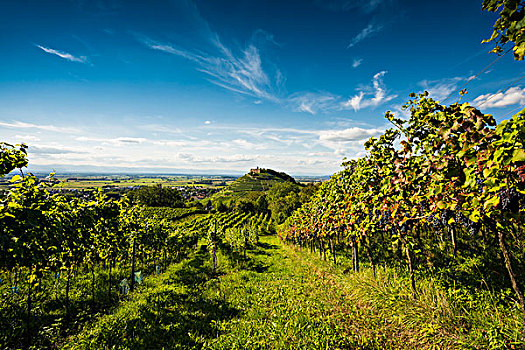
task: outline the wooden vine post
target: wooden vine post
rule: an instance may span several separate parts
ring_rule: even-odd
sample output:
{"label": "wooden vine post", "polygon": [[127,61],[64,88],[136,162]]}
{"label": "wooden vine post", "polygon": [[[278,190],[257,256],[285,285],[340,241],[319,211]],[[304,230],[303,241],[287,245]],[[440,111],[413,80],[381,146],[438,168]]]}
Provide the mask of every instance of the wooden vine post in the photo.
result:
{"label": "wooden vine post", "polygon": [[355,273],[358,273],[359,271],[359,264],[358,249],[358,245],[357,241],[356,236],[355,234],[351,234],[350,239],[351,237],[352,249],[352,257],[353,269]]}
{"label": "wooden vine post", "polygon": [[217,220],[215,217],[214,225],[214,229],[212,233],[212,274],[215,275],[216,271],[216,261],[217,237]]}
{"label": "wooden vine post", "polygon": [[132,248],[132,267],[131,274],[130,291],[132,292],[134,291],[135,281],[135,277],[136,261],[135,256],[136,258],[136,239],[137,238],[133,237]]}

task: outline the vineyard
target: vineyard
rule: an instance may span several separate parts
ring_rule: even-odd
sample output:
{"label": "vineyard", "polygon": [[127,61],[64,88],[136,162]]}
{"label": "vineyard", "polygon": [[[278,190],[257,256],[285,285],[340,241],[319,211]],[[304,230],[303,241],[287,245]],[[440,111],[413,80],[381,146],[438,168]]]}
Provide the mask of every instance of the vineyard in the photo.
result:
{"label": "vineyard", "polygon": [[[231,128],[209,120],[188,134],[188,142],[161,140],[170,128],[154,124],[143,124],[159,140],[139,137],[92,138],[80,136],[80,130],[17,121],[0,123],[3,128],[38,129],[38,133],[67,131],[75,141],[129,149],[134,157],[135,147],[156,147],[151,160],[176,143],[178,162],[199,163],[206,169],[215,169],[223,161],[235,165],[274,157],[273,148],[262,144],[263,138],[277,142],[288,158],[298,154],[294,147],[306,147],[312,159],[299,159],[296,164],[325,164],[326,147],[337,155],[365,135],[364,152],[343,162],[342,169],[320,184],[314,180],[299,182],[286,173],[258,167],[238,178],[217,175],[210,178],[188,175],[147,180],[138,177],[127,190],[109,193],[101,186],[113,176],[71,178],[81,190],[62,192],[54,173],[42,179],[28,171],[28,145],[0,142],[0,178],[5,178],[0,189],[0,349],[426,349],[525,349],[525,108],[525,89],[517,85],[525,73],[497,93],[480,95],[471,104],[462,101],[469,85],[512,50],[516,62],[525,58],[525,0],[483,0],[482,9],[498,14],[491,38],[497,58],[475,75],[450,79],[454,86],[441,103],[427,92],[410,94],[406,104],[384,114],[388,127],[309,130],[307,126],[247,128],[243,132],[254,140],[232,139],[237,148],[269,151],[262,157],[241,154],[206,157],[182,152],[186,146],[199,151],[229,147],[214,138]],[[321,115],[397,101],[382,79],[387,70],[374,74],[371,87],[361,86],[349,101],[335,94],[291,92],[273,97],[273,90],[285,93],[284,76],[277,69],[275,90],[254,42],[262,39],[287,48],[260,28],[240,57],[229,46],[197,10],[198,4],[191,2],[191,12],[178,11],[190,19],[197,19],[204,32],[185,25],[185,37],[194,32],[209,38],[221,56],[209,56],[196,40],[195,51],[160,43],[129,30],[152,53],[159,50],[195,65],[197,73],[212,76],[211,83],[256,100],[253,104],[262,108],[271,102],[296,111]],[[32,50],[96,70],[100,61],[34,44]],[[75,147],[34,147],[38,159],[76,159],[78,153],[97,159],[93,153],[74,151]],[[375,13],[370,22],[346,47],[347,51],[388,26],[374,23]],[[361,1],[358,7],[344,3],[344,10],[363,17],[386,3]],[[484,108],[507,107],[505,114],[495,117],[480,110]],[[175,180],[207,186],[186,190],[175,186]],[[373,62],[355,57],[351,69]],[[200,131],[206,130],[206,147],[198,146]],[[351,121],[331,120],[318,125],[345,125]],[[103,32],[116,38],[120,35],[109,26]],[[133,169],[150,161],[133,159]],[[418,84],[432,89],[429,79]],[[469,63],[481,55],[477,54],[460,64]],[[304,76],[317,76],[307,68]],[[436,90],[449,90],[438,83]],[[403,8],[402,17],[411,13]]]}
{"label": "vineyard", "polygon": [[[52,181],[40,181],[32,174],[13,176],[0,208],[2,249],[0,260],[1,322],[0,344],[2,348],[39,347],[57,346],[56,341],[77,330],[95,317],[108,312],[137,288],[147,276],[160,274],[171,264],[184,260],[188,254],[195,251],[200,239],[213,248],[215,257],[217,246],[224,246],[233,251],[244,251],[258,242],[258,236],[272,231],[270,214],[254,215],[236,212],[210,213],[201,210],[174,208],[147,208],[131,204],[127,198],[116,200],[107,197],[99,190],[86,197],[72,198],[50,193],[48,189]],[[15,147],[2,143],[2,172],[6,173],[27,164],[25,144]]]}
{"label": "vineyard", "polygon": [[[341,332],[335,323],[324,331],[333,336],[334,347],[377,348],[399,348],[402,342],[386,324],[395,325],[397,332],[405,332],[409,324],[418,329],[407,344],[431,346],[460,347],[473,342],[475,348],[506,348],[522,344],[524,299],[523,295],[525,160],[525,112],[500,122],[465,103],[442,106],[425,94],[414,95],[405,107],[411,114],[407,121],[386,112],[386,117],[395,127],[366,142],[368,156],[344,163],[345,169],[318,187],[301,187],[293,183],[276,184],[267,192],[257,192],[250,200],[263,204],[262,198],[271,198],[270,210],[258,211],[253,203],[215,209],[144,207],[125,197],[118,200],[106,197],[101,190],[73,198],[49,191],[54,183],[52,176],[42,181],[30,174],[13,175],[0,207],[2,249],[0,261],[1,319],[1,343],[3,348],[64,348],[68,339],[75,339],[73,348],[91,348],[102,341],[109,348],[131,341],[130,349],[147,347],[136,334],[160,344],[180,343],[181,347],[213,347],[215,336],[225,344],[247,344],[253,341],[247,329],[255,324],[262,336],[259,346],[273,346],[275,338],[266,339],[268,315],[292,320],[298,328],[286,337],[307,344],[327,344],[325,338],[304,333],[317,323],[337,316],[348,328]],[[274,273],[293,290],[308,295],[304,285],[316,285],[320,293],[314,309],[310,309],[312,299],[290,296],[280,314],[270,310],[278,308],[283,289],[271,279]],[[27,165],[26,146],[3,144],[1,148],[3,174]],[[280,225],[272,218],[284,216],[274,204],[291,200],[303,204]],[[252,298],[261,284],[272,301],[262,304]],[[324,295],[336,295],[351,311],[340,310]],[[221,328],[244,334],[239,340],[219,331],[218,322],[225,322]],[[161,317],[155,339],[141,332],[157,323]],[[348,311],[361,320],[358,324],[342,317]],[[298,248],[283,247],[271,234],[277,232],[282,241]],[[384,314],[393,309],[401,311],[394,321]],[[246,300],[260,308],[244,313]],[[368,314],[365,318],[355,308],[363,302]],[[184,330],[192,328],[194,318],[199,326],[190,335]],[[302,317],[302,310],[312,310],[308,318]],[[175,318],[172,310],[183,312]],[[179,323],[167,320],[182,317]]]}
{"label": "vineyard", "polygon": [[343,170],[321,186],[315,198],[289,217],[279,232],[282,239],[312,251],[317,250],[325,259],[329,258],[336,262],[337,255],[350,251],[353,272],[360,272],[360,264],[364,260],[374,273],[378,265],[405,268],[410,279],[413,298],[418,297],[418,277],[435,276],[443,287],[452,295],[467,295],[474,290],[497,291],[499,301],[493,305],[495,314],[501,308],[522,310],[522,317],[512,316],[519,325],[497,330],[516,342],[525,337],[525,300],[523,295],[525,226],[525,113],[521,112],[497,124],[493,117],[482,113],[466,103],[443,106],[425,95],[414,96],[405,107],[411,114],[408,120],[398,119],[388,111],[385,116],[394,126],[379,137],[370,139],[365,145],[369,153],[367,157],[346,162]]}

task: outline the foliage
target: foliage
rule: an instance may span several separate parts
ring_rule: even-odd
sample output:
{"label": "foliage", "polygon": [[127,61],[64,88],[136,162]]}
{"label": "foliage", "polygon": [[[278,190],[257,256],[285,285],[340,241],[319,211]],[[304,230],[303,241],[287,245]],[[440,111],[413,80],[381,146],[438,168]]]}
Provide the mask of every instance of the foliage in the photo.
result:
{"label": "foliage", "polygon": [[176,221],[192,215],[207,213],[204,209],[198,207],[182,208],[160,207],[146,207],[142,209],[142,214],[146,217],[152,218],[157,217],[157,218],[169,221]]}
{"label": "foliage", "polygon": [[408,268],[414,294],[418,294],[415,282],[418,269],[425,269],[431,273],[441,273],[444,280],[456,287],[477,288],[473,279],[459,280],[461,260],[480,259],[481,279],[492,288],[503,289],[513,287],[523,312],[525,304],[519,281],[525,278],[522,272],[525,259],[524,205],[525,195],[525,111],[497,124],[493,117],[482,113],[466,103],[443,106],[425,95],[413,95],[405,107],[410,113],[409,120],[403,120],[386,111],[385,117],[396,126],[387,130],[378,138],[372,138],[365,144],[368,156],[344,163],[345,169],[321,185],[315,196],[294,213],[279,230],[282,238],[313,250],[318,247],[320,254],[330,253],[335,256],[336,250],[351,246],[358,263],[360,255],[366,255],[372,267],[379,262],[395,266],[403,265]]}
{"label": "foliage", "polygon": [[[11,178],[9,188],[0,201],[0,287],[3,288],[1,314],[9,319],[13,329],[9,335],[2,333],[0,347],[18,347],[40,342],[45,338],[41,326],[50,327],[48,323],[53,321],[50,315],[60,315],[55,323],[68,329],[70,321],[77,316],[78,309],[76,305],[90,301],[92,306],[97,305],[96,297],[102,294],[104,300],[116,298],[111,291],[116,282],[112,276],[112,269],[118,270],[135,260],[140,261],[142,267],[168,262],[177,259],[196,243],[195,238],[186,236],[175,230],[173,224],[159,217],[145,217],[138,206],[132,206],[126,197],[118,201],[107,197],[102,191],[96,191],[87,198],[66,197],[49,191],[50,181],[42,182],[31,174],[23,176],[17,175]],[[61,275],[65,277],[64,290],[56,296],[53,303],[40,299],[40,295],[49,295],[57,283],[51,283]],[[72,281],[75,276],[80,277],[88,276],[88,292],[77,298]],[[102,273],[108,277],[101,282],[95,278]],[[22,165],[25,154],[17,153]],[[110,291],[100,294],[100,289]],[[31,340],[36,335],[37,340]]]}
{"label": "foliage", "polygon": [[489,40],[484,40],[484,42],[494,41],[496,45],[492,52],[500,54],[503,50],[503,46],[510,41],[514,44],[513,49],[515,60],[523,60],[525,53],[525,1],[521,0],[484,0],[482,6],[483,10],[494,12],[499,12],[499,16],[494,25],[494,29],[492,35]]}
{"label": "foliage", "polygon": [[164,187],[160,184],[152,186],[145,186],[135,190],[131,191],[128,195],[135,203],[139,203],[146,206],[157,207],[183,207],[183,198],[179,191],[174,188]]}
{"label": "foliage", "polygon": [[15,169],[20,169],[27,166],[27,146],[24,144],[16,145],[14,146],[4,142],[0,142],[0,177],[2,177],[10,172]]}

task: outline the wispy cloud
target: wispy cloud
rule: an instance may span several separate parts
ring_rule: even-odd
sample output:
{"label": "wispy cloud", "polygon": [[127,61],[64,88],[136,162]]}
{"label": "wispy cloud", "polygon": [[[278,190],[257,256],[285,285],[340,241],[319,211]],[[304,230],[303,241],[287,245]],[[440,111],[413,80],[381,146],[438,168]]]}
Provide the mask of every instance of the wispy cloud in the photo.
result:
{"label": "wispy cloud", "polygon": [[367,128],[351,127],[343,130],[337,129],[332,129],[320,130],[318,133],[318,144],[327,148],[333,150],[333,154],[340,156],[356,156],[364,151],[363,141],[371,137],[379,135],[384,130],[377,128]]}
{"label": "wispy cloud", "polygon": [[53,49],[39,45],[35,44],[35,46],[47,53],[55,55],[72,62],[85,63],[87,63],[87,57],[85,56],[75,56],[69,53]]}
{"label": "wispy cloud", "polygon": [[43,146],[30,146],[29,149],[29,153],[38,154],[44,154],[48,155],[57,154],[69,154],[73,153],[76,154],[80,154],[85,153],[85,152],[73,149],[61,147]]}
{"label": "wispy cloud", "polygon": [[[278,102],[279,98],[277,92],[283,82],[283,77],[281,72],[275,67],[270,74],[263,66],[263,61],[261,55],[260,49],[251,42],[237,53],[223,44],[218,35],[211,33],[212,39],[213,49],[217,54],[205,53],[179,48],[170,43],[159,43],[150,39],[141,39],[142,43],[152,49],[182,57],[196,64],[196,69],[206,74],[210,77],[209,81],[228,90],[262,99]],[[267,40],[273,42],[273,36],[266,35]],[[259,41],[262,35],[257,35]]]}
{"label": "wispy cloud", "polygon": [[24,129],[36,129],[55,132],[68,133],[76,133],[80,131],[76,128],[66,127],[59,127],[52,125],[40,125],[18,121],[10,122],[4,122],[0,121],[0,126],[9,128]]}
{"label": "wispy cloud", "polygon": [[123,137],[113,138],[100,138],[86,137],[82,136],[75,139],[78,141],[85,142],[98,142],[114,144],[139,144],[144,142],[148,140],[144,138]]}
{"label": "wispy cloud", "polygon": [[437,80],[424,80],[418,83],[424,90],[428,92],[430,97],[440,101],[446,98],[457,89],[458,89],[459,83],[472,80],[475,78],[471,76],[469,77],[460,77],[444,78]]}
{"label": "wispy cloud", "polygon": [[357,95],[355,95],[345,102],[342,103],[342,107],[346,109],[352,108],[354,111],[358,111],[361,109],[369,107],[375,107],[380,104],[385,103],[397,97],[397,95],[388,95],[382,79],[387,72],[388,71],[382,71],[373,75],[372,83],[372,87],[368,87],[361,89]]}
{"label": "wispy cloud", "polygon": [[515,87],[510,87],[507,91],[503,92],[499,92],[494,94],[487,94],[478,96],[473,102],[473,104],[478,106],[483,105],[483,107],[492,108],[504,107],[517,104],[525,104],[525,88]]}
{"label": "wispy cloud", "polygon": [[344,142],[355,141],[363,140],[373,136],[379,135],[383,130],[377,129],[376,128],[366,129],[357,127],[353,127],[342,130],[321,130],[319,133],[319,140],[324,141]]}
{"label": "wispy cloud", "polygon": [[41,139],[40,137],[33,135],[26,134],[24,135],[14,135],[13,138],[21,141],[17,141],[17,143],[22,142],[31,142],[40,141]]}
{"label": "wispy cloud", "polygon": [[234,139],[236,140],[232,140],[232,144],[240,148],[251,150],[260,150],[267,149],[268,145],[264,143],[256,143],[249,141],[245,139]]}
{"label": "wispy cloud", "polygon": [[157,133],[179,134],[183,133],[182,129],[178,127],[175,127],[171,125],[153,124],[145,124],[140,126],[141,131],[142,130],[146,130]]}
{"label": "wispy cloud", "polygon": [[337,108],[337,102],[340,98],[340,97],[327,92],[302,92],[293,94],[288,98],[288,102],[291,107],[294,111],[301,112],[306,112],[311,114],[315,114],[319,112],[326,112]]}
{"label": "wispy cloud", "polygon": [[376,25],[372,23],[370,23],[364,28],[352,39],[347,47],[347,48],[351,48],[370,36],[380,31],[384,28],[382,25]]}
{"label": "wispy cloud", "polygon": [[249,156],[242,154],[235,154],[228,156],[218,156],[208,157],[196,156],[192,154],[186,153],[178,153],[177,156],[178,159],[186,163],[192,164],[195,163],[213,163],[211,164],[218,163],[238,163],[249,162],[253,161],[257,158],[253,156]]}
{"label": "wispy cloud", "polygon": [[358,68],[356,67],[360,66],[363,61],[364,60],[359,58],[358,60],[357,58],[353,60],[352,67],[354,68]]}
{"label": "wispy cloud", "polygon": [[358,9],[366,13],[370,13],[387,1],[383,0],[314,0],[314,4],[319,7],[323,9],[336,12],[341,11],[349,11],[353,10]]}

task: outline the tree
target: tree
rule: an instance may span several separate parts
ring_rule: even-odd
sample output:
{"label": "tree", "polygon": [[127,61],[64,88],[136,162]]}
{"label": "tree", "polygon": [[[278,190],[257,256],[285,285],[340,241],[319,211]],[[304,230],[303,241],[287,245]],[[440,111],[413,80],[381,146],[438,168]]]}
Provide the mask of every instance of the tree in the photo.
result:
{"label": "tree", "polygon": [[238,212],[249,213],[253,213],[254,211],[254,206],[253,202],[246,200],[241,200],[236,203],[236,210],[240,211]]}
{"label": "tree", "polygon": [[300,189],[299,186],[294,183],[288,182],[280,182],[271,187],[271,189],[267,191],[267,196],[270,202],[274,202],[273,201],[286,196],[290,193],[293,192],[298,193]]}
{"label": "tree", "polygon": [[265,195],[260,195],[255,202],[254,207],[256,211],[260,213],[267,212],[268,210],[268,203]]}
{"label": "tree", "polygon": [[306,202],[317,192],[319,185],[319,183],[309,183],[309,184],[305,186],[300,190],[299,195],[299,196],[301,203],[305,203]]}
{"label": "tree", "polygon": [[160,207],[183,207],[183,200],[182,196],[178,190],[173,188],[163,187],[160,183],[159,185],[142,187],[136,190],[131,191],[129,195],[133,202],[142,204],[147,206]]}

